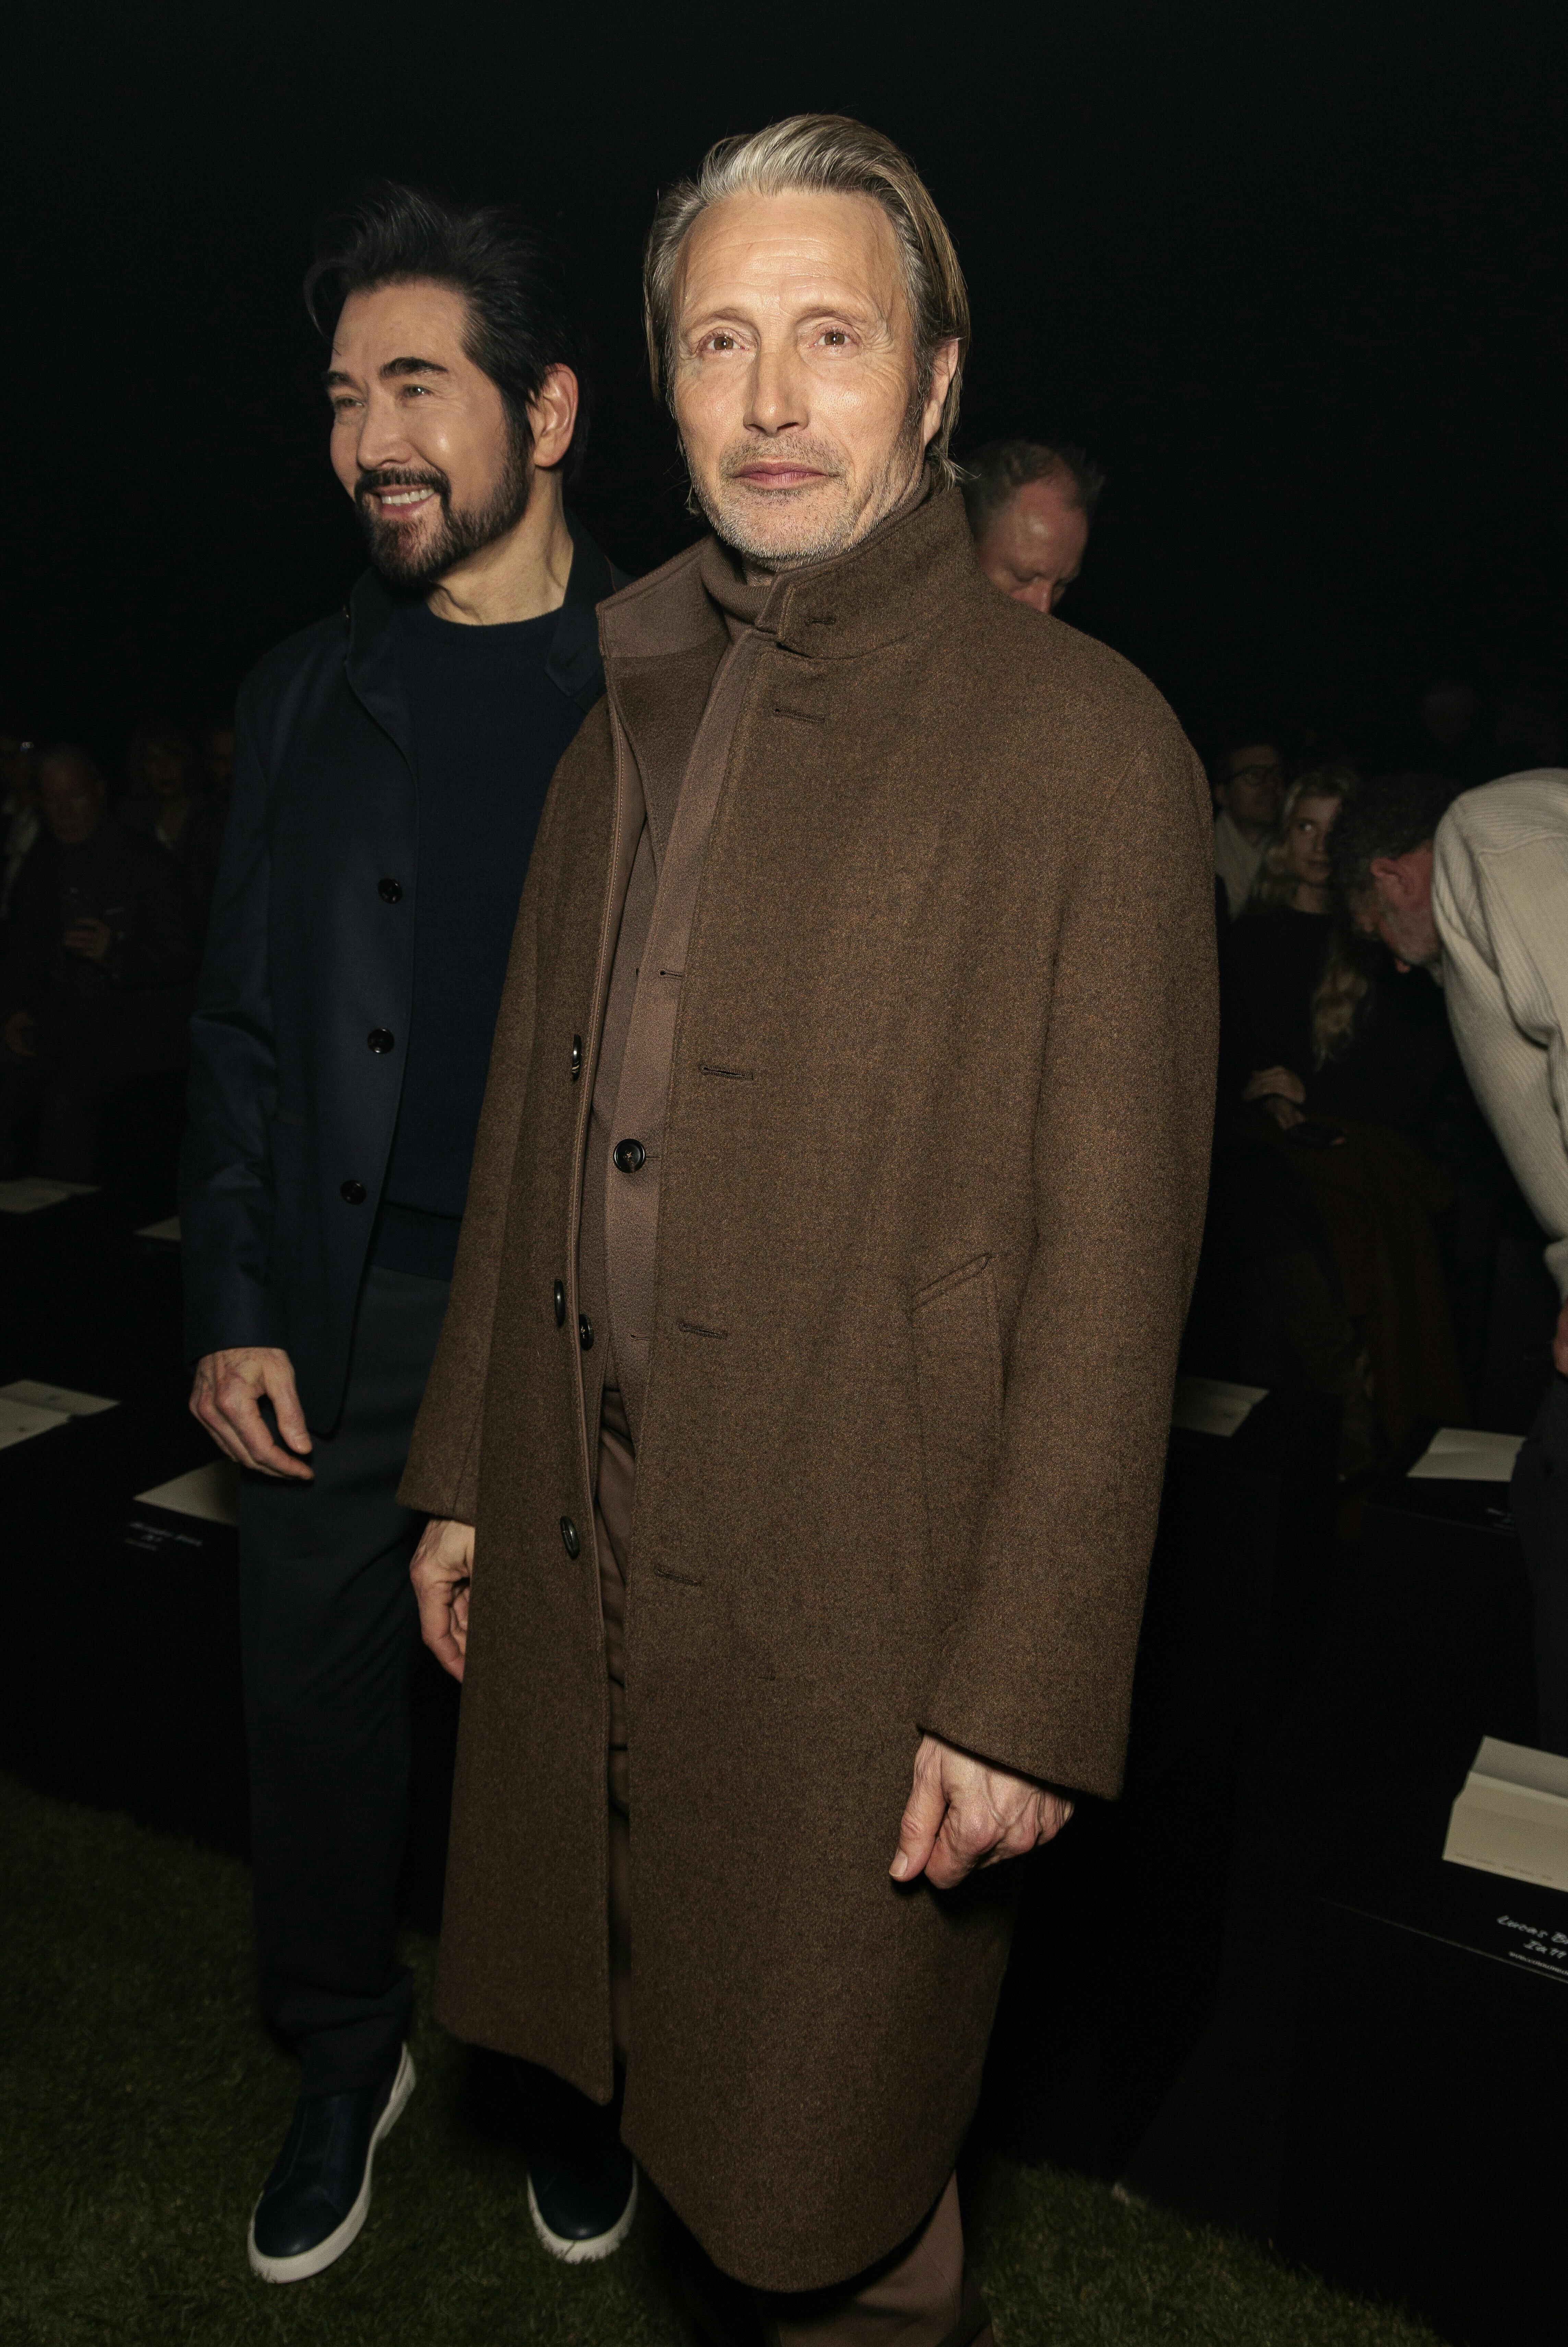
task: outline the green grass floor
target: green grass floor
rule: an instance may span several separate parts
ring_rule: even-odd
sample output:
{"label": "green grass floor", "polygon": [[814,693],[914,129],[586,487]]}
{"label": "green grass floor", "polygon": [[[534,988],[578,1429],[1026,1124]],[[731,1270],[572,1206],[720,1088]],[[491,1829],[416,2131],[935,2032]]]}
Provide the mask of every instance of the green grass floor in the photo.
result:
{"label": "green grass floor", "polygon": [[[239,1864],[112,1816],[47,1799],[0,1778],[0,2340],[8,2347],[167,2347],[328,2342],[348,2347],[678,2347],[684,2335],[661,2274],[653,2221],[643,2218],[624,2254],[600,2268],[565,2269],[546,2259],[530,2233],[518,2156],[477,2103],[466,2052],[424,2018],[414,2039],[420,2089],[378,2159],[374,2211],[355,2250],[322,2278],[290,2289],[261,2286],[249,2275],[243,2246],[249,2209],[291,2114],[294,2073],[259,2024],[251,1990],[247,1874]],[[968,2198],[969,2241],[1004,2347],[1394,2347],[1434,2335],[1409,2319],[1350,2300],[1245,2243],[1116,2201],[1107,2188],[1068,2174],[991,2165]],[[407,1951],[425,1989],[433,1950],[416,1938]]]}

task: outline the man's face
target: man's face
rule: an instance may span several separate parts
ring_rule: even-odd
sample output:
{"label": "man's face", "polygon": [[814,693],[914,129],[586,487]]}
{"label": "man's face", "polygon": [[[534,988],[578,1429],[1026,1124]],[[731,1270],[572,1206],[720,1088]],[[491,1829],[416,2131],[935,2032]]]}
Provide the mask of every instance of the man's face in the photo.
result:
{"label": "man's face", "polygon": [[1370,869],[1370,887],[1355,900],[1353,910],[1356,926],[1363,934],[1378,936],[1402,969],[1423,968],[1432,971],[1440,968],[1441,951],[1431,910],[1432,849],[1430,841],[1397,858],[1374,858]]}
{"label": "man's face", "polygon": [[184,794],[186,777],[180,762],[163,745],[154,740],[147,744],[143,758],[143,775],[155,794],[162,800],[171,799]]}
{"label": "man's face", "polygon": [[787,568],[837,553],[864,537],[913,487],[926,446],[937,429],[958,354],[953,343],[938,351],[929,392],[922,395],[893,227],[873,199],[833,193],[729,197],[700,215],[682,249],[675,290],[674,411],[696,497],[714,530],[760,570]]}
{"label": "man's face", "polygon": [[326,385],[333,410],[331,451],[334,472],[355,504],[374,563],[393,584],[426,588],[516,527],[527,507],[531,474],[497,386],[464,352],[466,301],[451,288],[421,281],[354,294],[344,303],[335,333]]}
{"label": "man's face", "polygon": [[1259,742],[1230,752],[1227,779],[1215,789],[1215,798],[1239,825],[1266,829],[1277,822],[1285,782],[1283,760],[1276,745]]}
{"label": "man's face", "polygon": [[1052,610],[1079,574],[1089,537],[1089,518],[1072,496],[1071,477],[1053,475],[1027,484],[1013,495],[992,519],[976,550],[982,571],[1003,593],[1043,613]]}
{"label": "man's face", "polygon": [[45,819],[55,838],[63,844],[78,844],[89,837],[97,827],[100,808],[99,794],[91,774],[75,758],[45,759],[39,770],[40,800]]}

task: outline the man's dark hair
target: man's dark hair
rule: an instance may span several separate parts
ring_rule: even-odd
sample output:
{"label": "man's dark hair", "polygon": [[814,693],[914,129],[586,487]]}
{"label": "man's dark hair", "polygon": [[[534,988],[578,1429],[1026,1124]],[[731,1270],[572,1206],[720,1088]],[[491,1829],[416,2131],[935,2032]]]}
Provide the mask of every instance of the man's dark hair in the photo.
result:
{"label": "man's dark hair", "polygon": [[532,442],[528,412],[552,365],[566,364],[579,378],[579,405],[572,444],[561,470],[566,485],[577,479],[587,446],[589,404],[587,333],[569,289],[564,256],[555,243],[509,207],[461,207],[434,194],[389,181],[375,182],[322,225],[302,292],[313,322],[329,343],[348,296],[391,284],[426,281],[449,287],[465,296],[469,313],[465,345],[468,357],[497,385],[518,447],[525,452]]}
{"label": "man's dark hair", "polygon": [[1071,502],[1091,521],[1106,478],[1081,447],[1071,444],[1050,446],[1020,438],[989,443],[962,461],[962,491],[971,533],[977,543],[981,540],[999,512],[1022,487],[1040,480],[1060,477]]}
{"label": "man's dark hair", "polygon": [[1458,787],[1450,779],[1422,773],[1400,773],[1373,778],[1363,784],[1357,797],[1346,805],[1331,835],[1335,876],[1342,897],[1352,905],[1372,888],[1371,865],[1379,859],[1396,860],[1430,841]]}

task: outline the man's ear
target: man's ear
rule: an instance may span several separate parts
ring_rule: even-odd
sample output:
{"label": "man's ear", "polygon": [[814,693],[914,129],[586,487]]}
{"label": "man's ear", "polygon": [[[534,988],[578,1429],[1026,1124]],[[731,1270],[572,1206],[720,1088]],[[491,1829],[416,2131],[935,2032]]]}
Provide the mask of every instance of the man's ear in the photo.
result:
{"label": "man's ear", "polygon": [[537,468],[548,469],[559,466],[568,454],[573,438],[579,404],[579,387],[574,372],[563,364],[548,368],[538,393],[528,407],[532,436],[531,462]]}
{"label": "man's ear", "polygon": [[1368,867],[1371,878],[1378,889],[1403,902],[1410,894],[1410,877],[1399,860],[1386,857],[1378,857],[1371,860]]}
{"label": "man's ear", "polygon": [[924,422],[925,442],[927,446],[939,428],[948,394],[958,364],[959,347],[958,337],[949,337],[938,344],[932,355],[930,385],[925,406]]}

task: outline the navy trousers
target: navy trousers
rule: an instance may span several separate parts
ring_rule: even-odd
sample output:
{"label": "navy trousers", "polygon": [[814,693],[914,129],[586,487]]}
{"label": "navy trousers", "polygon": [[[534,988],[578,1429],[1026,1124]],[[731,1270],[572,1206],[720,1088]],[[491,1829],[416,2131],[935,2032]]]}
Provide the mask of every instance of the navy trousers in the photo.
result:
{"label": "navy trousers", "polygon": [[410,1678],[418,1646],[417,1614],[407,1571],[421,1524],[395,1497],[446,1301],[447,1284],[372,1266],[362,1290],[342,1419],[331,1436],[315,1436],[311,1486],[246,1474],[241,1501],[241,1578],[244,1686],[251,1779],[253,1881],[263,2009],[302,2055],[302,2093],[324,2096],[375,2083],[395,2060],[406,2027],[413,1982],[394,1954],[395,1896],[406,1829],[410,1740]]}

